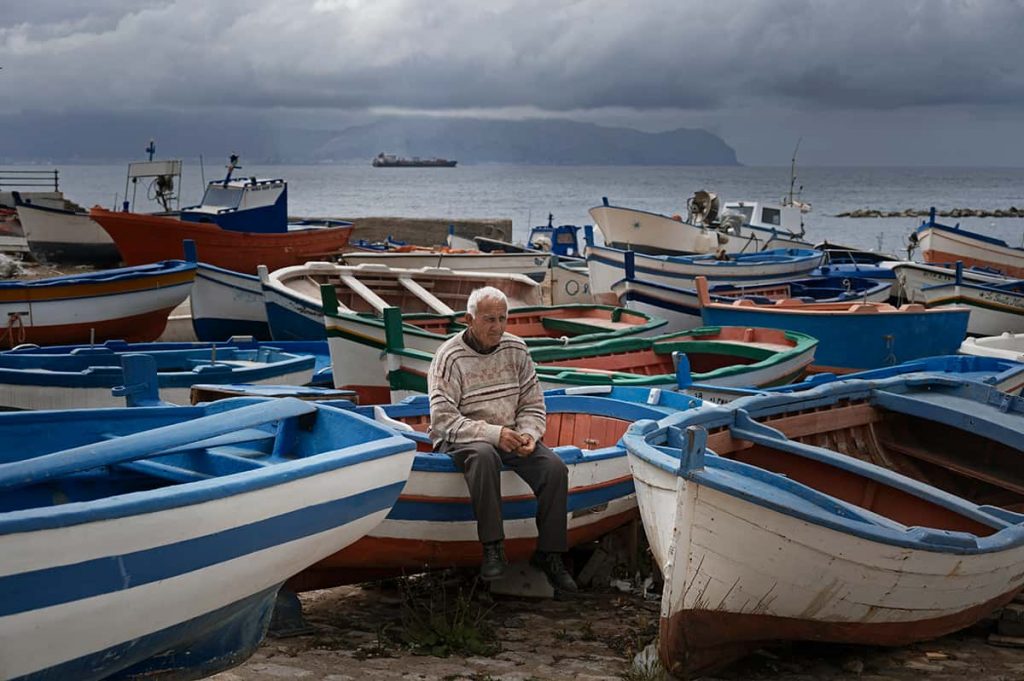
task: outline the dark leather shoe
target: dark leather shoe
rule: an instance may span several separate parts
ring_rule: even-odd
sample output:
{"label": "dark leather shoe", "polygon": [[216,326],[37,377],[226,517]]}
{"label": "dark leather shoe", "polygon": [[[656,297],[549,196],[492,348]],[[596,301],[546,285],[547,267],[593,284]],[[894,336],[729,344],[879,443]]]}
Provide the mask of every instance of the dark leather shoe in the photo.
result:
{"label": "dark leather shoe", "polygon": [[507,564],[502,541],[483,544],[483,559],[480,570],[480,576],[482,580],[489,581],[496,580],[504,575]]}
{"label": "dark leather shoe", "polygon": [[530,564],[544,573],[550,585],[557,591],[574,593],[578,591],[577,585],[565,567],[560,553],[551,553],[536,551],[530,559]]}

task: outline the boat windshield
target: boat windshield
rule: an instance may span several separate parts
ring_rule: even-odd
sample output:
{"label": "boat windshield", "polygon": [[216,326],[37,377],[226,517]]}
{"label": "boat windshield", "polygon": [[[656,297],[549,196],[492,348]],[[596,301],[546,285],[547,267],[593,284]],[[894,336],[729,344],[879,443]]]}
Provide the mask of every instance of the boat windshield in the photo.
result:
{"label": "boat windshield", "polygon": [[203,207],[230,208],[236,208],[240,205],[243,194],[243,190],[239,188],[216,185],[207,186],[202,202]]}

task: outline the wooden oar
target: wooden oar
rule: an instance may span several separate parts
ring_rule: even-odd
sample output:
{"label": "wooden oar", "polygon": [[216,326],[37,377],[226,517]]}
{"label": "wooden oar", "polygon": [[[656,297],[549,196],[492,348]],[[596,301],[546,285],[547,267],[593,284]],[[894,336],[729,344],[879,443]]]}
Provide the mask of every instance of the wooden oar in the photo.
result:
{"label": "wooden oar", "polygon": [[170,449],[233,432],[268,422],[315,412],[315,405],[293,398],[281,398],[124,436],[116,439],[93,443],[36,457],[25,461],[0,464],[0,490],[37,483],[57,477],[106,465],[156,456]]}

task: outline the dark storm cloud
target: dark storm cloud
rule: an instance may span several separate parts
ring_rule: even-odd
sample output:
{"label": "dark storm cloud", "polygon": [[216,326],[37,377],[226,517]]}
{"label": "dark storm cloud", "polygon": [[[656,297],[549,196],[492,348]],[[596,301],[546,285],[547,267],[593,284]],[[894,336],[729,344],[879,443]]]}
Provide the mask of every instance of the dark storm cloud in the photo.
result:
{"label": "dark storm cloud", "polygon": [[924,0],[916,2],[814,0],[720,0],[705,2],[650,0],[646,2],[519,0],[332,0],[218,1],[200,0],[69,2],[7,0],[0,15],[0,60],[5,96],[0,107],[6,110],[79,108],[114,109],[241,106],[355,110],[373,107],[441,109],[528,107],[554,112],[620,107],[638,110],[733,110],[766,105],[849,110],[961,104],[1020,106],[1024,101],[1024,1]]}

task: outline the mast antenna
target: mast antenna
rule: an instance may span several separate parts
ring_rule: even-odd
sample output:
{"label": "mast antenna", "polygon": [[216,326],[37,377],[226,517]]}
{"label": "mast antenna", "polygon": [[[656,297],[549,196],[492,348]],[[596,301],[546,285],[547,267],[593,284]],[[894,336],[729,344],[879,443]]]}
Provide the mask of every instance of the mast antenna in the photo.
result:
{"label": "mast antenna", "polygon": [[798,140],[795,146],[791,161],[791,171],[789,195],[789,204],[794,206],[794,189],[796,178],[795,169],[795,165],[797,154],[802,139],[802,135]]}

